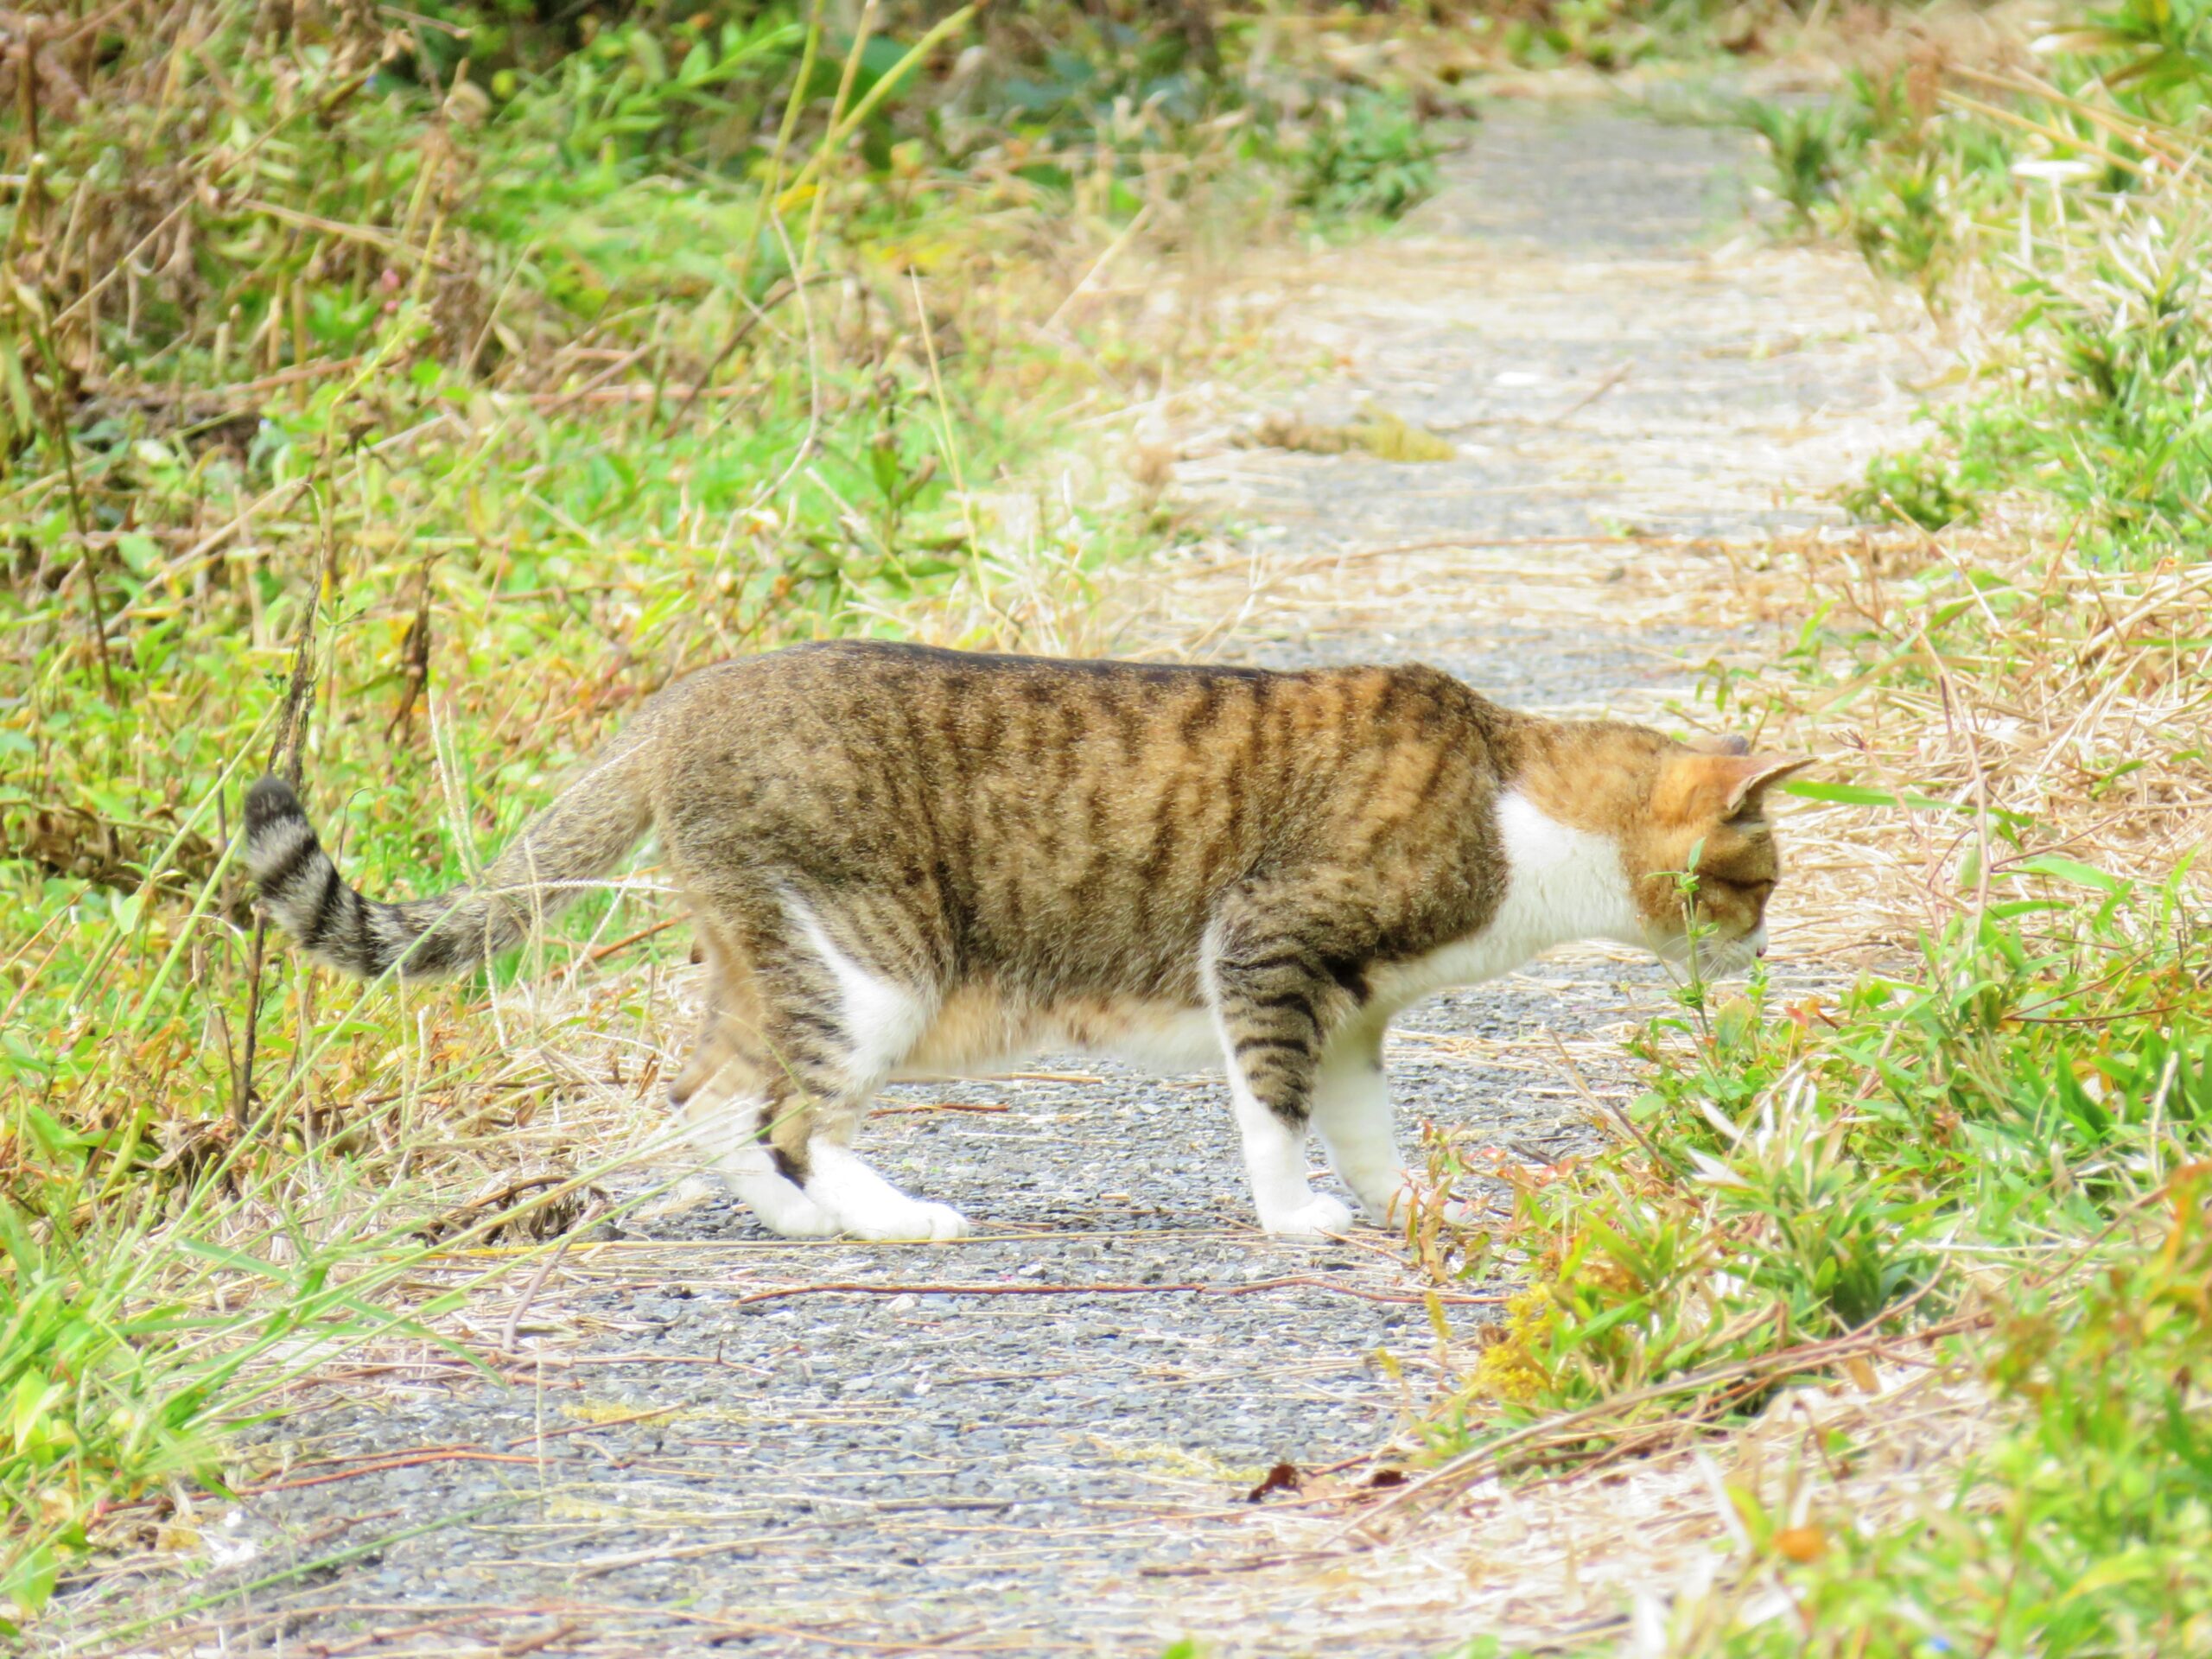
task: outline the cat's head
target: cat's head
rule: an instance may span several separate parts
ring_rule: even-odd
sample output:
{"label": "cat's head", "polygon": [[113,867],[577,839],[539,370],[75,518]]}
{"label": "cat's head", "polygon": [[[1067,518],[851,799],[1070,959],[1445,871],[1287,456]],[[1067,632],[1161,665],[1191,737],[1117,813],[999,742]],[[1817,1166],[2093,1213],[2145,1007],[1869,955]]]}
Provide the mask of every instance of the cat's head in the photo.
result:
{"label": "cat's head", "polygon": [[1805,759],[1772,753],[1752,753],[1740,738],[1671,745],[1652,758],[1641,814],[1631,814],[1620,840],[1644,942],[1665,960],[1681,964],[1689,960],[1693,917],[1701,935],[1696,947],[1700,968],[1714,973],[1739,972],[1766,950],[1766,905],[1782,874],[1776,837],[1765,815],[1765,795],[1774,785],[1812,763]]}
{"label": "cat's head", "polygon": [[1597,883],[1611,896],[1597,896],[1597,932],[1624,943],[1644,944],[1671,963],[1688,961],[1694,918],[1700,969],[1716,974],[1739,971],[1764,952],[1766,906],[1781,873],[1776,838],[1765,814],[1765,795],[1775,785],[1811,762],[1796,756],[1752,752],[1740,738],[1709,739],[1686,744],[1645,728],[1607,721],[1555,725],[1519,782],[1540,811],[1592,839],[1585,842],[1605,868]]}

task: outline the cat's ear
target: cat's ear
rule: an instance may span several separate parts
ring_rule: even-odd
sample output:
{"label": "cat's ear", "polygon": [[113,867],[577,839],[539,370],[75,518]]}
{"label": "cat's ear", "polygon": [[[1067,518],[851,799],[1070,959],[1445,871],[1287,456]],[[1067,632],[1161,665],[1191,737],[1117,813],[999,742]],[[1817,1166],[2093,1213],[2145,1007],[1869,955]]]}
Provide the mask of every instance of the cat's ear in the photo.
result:
{"label": "cat's ear", "polygon": [[1758,808],[1766,791],[1791,776],[1815,765],[1815,759],[1770,753],[1746,755],[1736,760],[1742,772],[1732,785],[1723,817],[1732,817]]}
{"label": "cat's ear", "polygon": [[1792,774],[1814,764],[1812,759],[1775,753],[1736,754],[1689,752],[1671,757],[1662,766],[1654,789],[1652,805],[1656,817],[1680,823],[1725,821],[1755,812],[1765,791]]}

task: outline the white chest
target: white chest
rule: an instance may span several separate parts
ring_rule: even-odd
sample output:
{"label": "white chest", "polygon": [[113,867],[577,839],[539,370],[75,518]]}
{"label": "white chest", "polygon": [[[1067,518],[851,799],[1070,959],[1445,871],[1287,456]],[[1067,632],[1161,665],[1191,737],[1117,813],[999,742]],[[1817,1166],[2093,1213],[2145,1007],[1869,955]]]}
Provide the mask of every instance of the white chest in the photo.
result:
{"label": "white chest", "polygon": [[1442,988],[1482,982],[1511,971],[1555,945],[1588,938],[1636,942],[1640,931],[1631,890],[1615,842],[1559,823],[1516,792],[1508,792],[1498,803],[1497,821],[1508,868],[1506,893],[1496,913],[1481,931],[1409,962],[1389,965],[1370,975],[1376,1004],[1387,1015]]}

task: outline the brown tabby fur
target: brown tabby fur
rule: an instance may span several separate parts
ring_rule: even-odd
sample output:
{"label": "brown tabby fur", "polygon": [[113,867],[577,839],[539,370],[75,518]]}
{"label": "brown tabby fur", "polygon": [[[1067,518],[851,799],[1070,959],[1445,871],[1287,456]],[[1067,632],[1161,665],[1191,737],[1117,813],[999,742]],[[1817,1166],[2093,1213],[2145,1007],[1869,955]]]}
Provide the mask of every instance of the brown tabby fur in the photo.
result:
{"label": "brown tabby fur", "polygon": [[[1702,904],[1723,940],[1752,933],[1778,872],[1758,795],[1789,763],[1694,750],[1637,725],[1550,721],[1504,710],[1439,671],[1414,666],[1273,671],[972,655],[874,642],[802,646],[704,671],[667,689],[499,858],[479,887],[394,906],[362,899],[329,867],[289,788],[264,779],[249,799],[250,859],[266,904],[314,957],[353,974],[461,970],[522,937],[527,924],[604,875],[650,828],[696,918],[710,977],[702,1039],[673,1090],[679,1104],[706,1085],[760,1096],[778,1169],[803,1181],[813,1135],[841,1140],[884,1073],[952,1073],[1046,1038],[1103,1040],[1131,1024],[1211,1005],[1255,1093],[1286,1121],[1301,1123],[1323,1049],[1369,1001],[1373,975],[1479,933],[1502,904],[1508,873],[1496,811],[1509,787],[1560,823],[1615,839],[1653,941],[1681,933],[1675,872],[1698,849]],[[794,914],[810,914],[837,952],[918,999],[926,1023],[902,1053],[861,1061],[873,1034],[849,1029],[837,982]]]}

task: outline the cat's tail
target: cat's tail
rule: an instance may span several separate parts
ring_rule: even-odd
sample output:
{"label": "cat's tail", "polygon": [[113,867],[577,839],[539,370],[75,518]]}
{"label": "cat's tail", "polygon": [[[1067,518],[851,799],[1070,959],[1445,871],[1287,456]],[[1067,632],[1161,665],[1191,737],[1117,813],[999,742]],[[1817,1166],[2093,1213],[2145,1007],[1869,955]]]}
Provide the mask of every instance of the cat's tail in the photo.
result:
{"label": "cat's tail", "polygon": [[321,846],[293,788],[272,774],[259,779],[246,798],[245,858],[267,912],[314,959],[350,975],[372,978],[395,969],[405,979],[461,973],[521,941],[532,924],[556,912],[596,885],[645,835],[652,823],[650,793],[651,721],[642,718],[621,734],[527,824],[475,884],[397,904],[370,899],[346,884]]}

